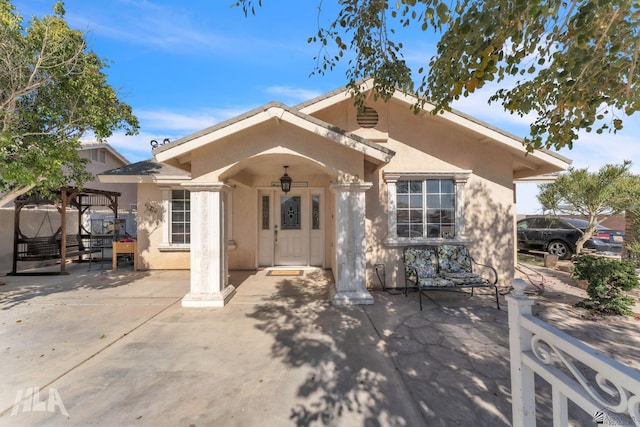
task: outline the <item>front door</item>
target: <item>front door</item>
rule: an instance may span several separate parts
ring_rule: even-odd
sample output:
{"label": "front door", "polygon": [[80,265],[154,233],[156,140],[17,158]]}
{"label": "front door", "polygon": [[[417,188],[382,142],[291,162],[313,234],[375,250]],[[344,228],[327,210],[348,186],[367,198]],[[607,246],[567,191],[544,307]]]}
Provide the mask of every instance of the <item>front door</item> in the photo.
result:
{"label": "front door", "polygon": [[321,209],[322,205],[322,192],[306,189],[302,189],[284,194],[278,191],[261,192],[259,202],[260,209],[259,262],[260,266],[279,265],[283,266],[304,265],[313,265],[322,266],[324,261],[324,244]]}
{"label": "front door", "polygon": [[276,265],[308,265],[308,228],[306,198],[300,193],[290,193],[286,195],[279,195],[276,205],[276,226],[277,235],[275,245]]}

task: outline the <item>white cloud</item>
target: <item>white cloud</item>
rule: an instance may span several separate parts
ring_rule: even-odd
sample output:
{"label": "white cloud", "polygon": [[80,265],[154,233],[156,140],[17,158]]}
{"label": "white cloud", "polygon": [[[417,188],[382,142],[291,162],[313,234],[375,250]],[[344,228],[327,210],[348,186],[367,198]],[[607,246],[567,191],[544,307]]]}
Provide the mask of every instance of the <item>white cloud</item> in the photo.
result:
{"label": "white cloud", "polygon": [[243,113],[248,109],[236,108],[229,109],[199,110],[188,112],[177,112],[165,110],[136,110],[135,113],[141,123],[141,127],[147,131],[155,131],[169,133],[189,133],[204,129],[218,123]]}
{"label": "white cloud", "polygon": [[283,99],[283,102],[293,102],[297,103],[311,99],[319,96],[323,94],[318,91],[303,88],[299,88],[284,86],[276,86],[278,85],[266,88],[266,93],[276,96]]}
{"label": "white cloud", "polygon": [[172,141],[183,137],[244,113],[252,108],[237,107],[228,109],[205,109],[186,113],[163,110],[138,110],[134,113],[140,119],[141,131],[138,135],[129,136],[122,132],[117,132],[107,139],[108,143],[132,162],[138,161],[152,157],[150,140],[162,141],[166,138]]}
{"label": "white cloud", "polygon": [[153,139],[158,139],[159,136],[141,132],[137,135],[130,136],[118,131],[106,140],[106,142],[119,152],[131,162],[135,163],[135,162],[152,157],[150,141]]}

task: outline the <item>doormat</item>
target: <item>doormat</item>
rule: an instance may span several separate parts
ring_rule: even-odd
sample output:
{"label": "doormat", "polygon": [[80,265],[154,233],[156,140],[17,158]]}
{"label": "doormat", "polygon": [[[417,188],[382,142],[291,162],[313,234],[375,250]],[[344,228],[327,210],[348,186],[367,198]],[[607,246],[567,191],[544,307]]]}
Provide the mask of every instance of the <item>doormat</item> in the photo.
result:
{"label": "doormat", "polygon": [[295,269],[297,270],[269,270],[266,275],[269,276],[301,276],[305,273],[304,272],[303,270],[299,270]]}

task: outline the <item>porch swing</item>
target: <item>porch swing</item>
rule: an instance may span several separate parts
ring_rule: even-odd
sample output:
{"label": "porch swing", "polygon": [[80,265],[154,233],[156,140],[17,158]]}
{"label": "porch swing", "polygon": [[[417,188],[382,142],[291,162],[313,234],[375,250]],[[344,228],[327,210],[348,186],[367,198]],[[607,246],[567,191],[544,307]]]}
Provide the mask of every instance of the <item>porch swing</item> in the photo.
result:
{"label": "porch swing", "polygon": [[[43,197],[37,193],[22,196],[15,200],[14,227],[14,245],[12,270],[8,275],[39,275],[66,274],[66,259],[77,257],[78,262],[83,261],[82,256],[102,251],[103,241],[98,245],[93,242],[91,232],[84,227],[82,219],[84,214],[92,207],[107,207],[112,211],[117,222],[117,199],[120,193],[108,191],[87,189],[81,190],[71,187],[63,187],[50,197]],[[46,211],[34,236],[27,236],[20,227],[21,212],[26,207],[36,207],[39,206],[54,206],[60,215],[60,225],[54,233],[49,210]],[[17,271],[18,262],[48,261],[46,260],[59,260],[60,266],[60,272],[40,272],[32,270],[21,272]],[[77,233],[67,234],[67,212],[69,207],[77,209],[78,221]],[[39,235],[47,220],[52,234],[44,236]],[[116,230],[114,240],[118,238]]]}
{"label": "porch swing", "polygon": [[[40,261],[60,258],[59,234],[62,228],[60,227],[54,232],[50,216],[50,210],[45,210],[44,215],[36,232],[34,237],[26,237],[18,227],[17,231],[20,243],[26,244],[26,251],[20,252],[18,260],[23,261]],[[51,234],[46,236],[41,236],[41,231],[46,221],[48,223]]]}

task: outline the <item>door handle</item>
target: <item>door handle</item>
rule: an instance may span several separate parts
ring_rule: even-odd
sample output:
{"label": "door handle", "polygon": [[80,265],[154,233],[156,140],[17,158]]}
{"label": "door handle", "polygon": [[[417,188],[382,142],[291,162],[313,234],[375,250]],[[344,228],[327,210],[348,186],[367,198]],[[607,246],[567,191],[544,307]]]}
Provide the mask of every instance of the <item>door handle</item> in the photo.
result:
{"label": "door handle", "polygon": [[274,243],[277,243],[278,241],[278,230],[276,229],[274,229]]}

